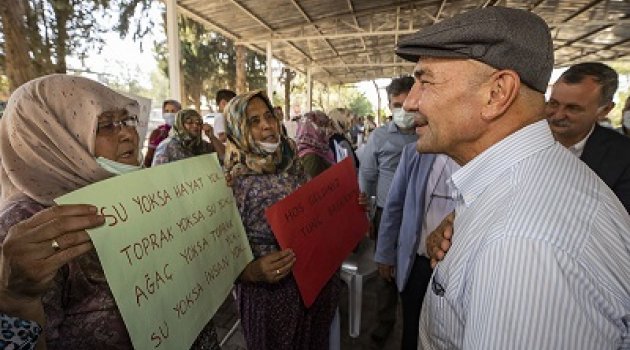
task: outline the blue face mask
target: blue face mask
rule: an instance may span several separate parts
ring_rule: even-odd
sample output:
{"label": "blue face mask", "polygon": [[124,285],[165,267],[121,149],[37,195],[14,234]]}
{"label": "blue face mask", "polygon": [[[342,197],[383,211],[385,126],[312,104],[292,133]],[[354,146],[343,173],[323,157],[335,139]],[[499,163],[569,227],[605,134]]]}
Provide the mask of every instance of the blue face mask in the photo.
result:
{"label": "blue face mask", "polygon": [[166,124],[172,127],[175,121],[175,113],[168,112],[164,112],[166,113],[163,113],[163,118]]}
{"label": "blue face mask", "polygon": [[102,157],[97,157],[96,161],[102,168],[111,173],[116,175],[120,175],[132,172],[138,170],[142,169],[142,166],[125,164],[121,163]]}

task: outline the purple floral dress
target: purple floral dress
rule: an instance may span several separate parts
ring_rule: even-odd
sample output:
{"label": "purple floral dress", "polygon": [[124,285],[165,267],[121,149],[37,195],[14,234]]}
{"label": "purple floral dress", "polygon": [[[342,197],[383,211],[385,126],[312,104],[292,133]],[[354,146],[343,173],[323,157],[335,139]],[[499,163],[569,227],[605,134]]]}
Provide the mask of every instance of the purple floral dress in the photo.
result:
{"label": "purple floral dress", "polygon": [[[328,350],[329,329],[338,304],[341,281],[335,274],[322,290],[313,305],[307,309],[303,303],[294,277],[291,274],[278,283],[272,284],[262,282],[256,283],[238,282],[238,301],[241,320],[248,349],[297,350]],[[233,188],[245,229],[255,258],[281,250],[265,218],[264,210],[297,189],[306,179],[300,176],[283,173],[281,174],[255,175],[239,176],[235,178]]]}
{"label": "purple floral dress", "polygon": [[[42,298],[47,319],[45,330],[46,340],[48,349],[87,349],[91,350],[108,349],[133,349],[130,338],[106,280],[96,252],[92,251],[75,259],[60,269],[55,278],[51,288]],[[32,216],[46,207],[32,200],[13,202],[0,213],[0,242],[4,241],[10,227]],[[216,332],[210,321],[201,332],[191,349],[219,349]]]}

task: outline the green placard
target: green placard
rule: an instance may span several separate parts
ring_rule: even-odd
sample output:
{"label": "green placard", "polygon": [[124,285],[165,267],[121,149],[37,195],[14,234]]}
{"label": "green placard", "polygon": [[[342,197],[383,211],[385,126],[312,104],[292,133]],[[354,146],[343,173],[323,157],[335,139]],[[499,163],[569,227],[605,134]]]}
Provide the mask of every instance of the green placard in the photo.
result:
{"label": "green placard", "polygon": [[73,204],[84,203],[96,205],[107,219],[105,225],[89,232],[117,304],[136,349],[188,349],[228,295],[236,278],[253,257],[231,189],[227,186],[216,155],[204,155],[119,176],[88,186],[56,199],[57,204]]}

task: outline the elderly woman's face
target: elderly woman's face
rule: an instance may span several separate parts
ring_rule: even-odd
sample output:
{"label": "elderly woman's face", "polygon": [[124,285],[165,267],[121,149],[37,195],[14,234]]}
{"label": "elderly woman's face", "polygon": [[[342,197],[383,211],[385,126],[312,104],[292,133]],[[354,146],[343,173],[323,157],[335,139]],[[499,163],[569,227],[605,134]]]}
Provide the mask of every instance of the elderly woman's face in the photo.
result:
{"label": "elderly woman's face", "polygon": [[278,127],[278,119],[268,107],[264,100],[258,97],[255,97],[249,101],[246,110],[247,123],[250,129],[253,138],[255,142],[278,143],[280,137]]}
{"label": "elderly woman's face", "polygon": [[203,123],[202,119],[199,117],[190,117],[185,120],[183,124],[186,131],[192,135],[197,136],[201,135],[201,134]]}
{"label": "elderly woman's face", "polygon": [[135,126],[137,122],[136,116],[130,116],[125,110],[111,112],[106,112],[98,117],[98,125],[95,146],[95,157],[103,157],[121,163],[132,165],[138,165],[139,137]]}

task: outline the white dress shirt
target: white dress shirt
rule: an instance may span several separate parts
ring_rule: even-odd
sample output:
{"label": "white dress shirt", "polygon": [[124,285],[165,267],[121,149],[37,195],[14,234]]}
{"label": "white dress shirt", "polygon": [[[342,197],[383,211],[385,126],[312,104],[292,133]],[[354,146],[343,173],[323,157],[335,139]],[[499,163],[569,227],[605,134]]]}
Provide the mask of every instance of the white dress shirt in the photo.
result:
{"label": "white dress shirt", "polygon": [[425,194],[425,213],[422,222],[420,241],[417,251],[419,255],[428,257],[426,250],[426,240],[429,234],[441,223],[445,216],[444,213],[448,213],[452,206],[453,201],[452,194],[453,190],[450,184],[450,177],[461,167],[446,155],[441,154],[436,156],[427,183]]}
{"label": "white dress shirt", "polygon": [[419,349],[508,349],[512,350],[529,349],[577,349],[581,350],[630,349],[630,217],[612,191],[582,162],[554,140],[546,121],[540,121],[515,132],[476,157],[452,176],[458,199],[452,245],[444,260],[436,267],[424,301],[420,323]]}

